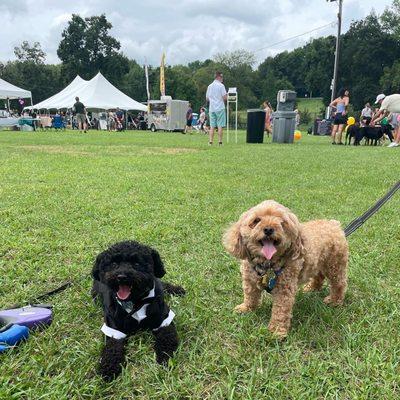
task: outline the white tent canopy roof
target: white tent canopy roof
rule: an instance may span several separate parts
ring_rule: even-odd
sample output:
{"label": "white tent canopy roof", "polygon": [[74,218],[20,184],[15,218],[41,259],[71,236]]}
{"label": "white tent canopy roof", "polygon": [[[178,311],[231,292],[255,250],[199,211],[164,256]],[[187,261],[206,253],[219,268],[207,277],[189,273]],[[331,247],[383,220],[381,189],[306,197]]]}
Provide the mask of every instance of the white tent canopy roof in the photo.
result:
{"label": "white tent canopy roof", "polygon": [[8,82],[2,79],[0,79],[0,99],[6,99],[31,98],[31,92],[27,90],[23,89],[11,84]]}
{"label": "white tent canopy roof", "polygon": [[77,75],[73,81],[66,87],[58,93],[43,101],[29,108],[36,109],[51,109],[68,108],[73,106],[65,106],[65,104],[69,104],[71,101],[75,102],[74,100],[77,92],[81,87],[86,85],[89,82]]}
{"label": "white tent canopy roof", "polygon": [[75,97],[79,97],[80,101],[84,104],[87,109],[112,109],[119,108],[125,110],[133,110],[148,111],[146,106],[132,99],[119,90],[114,86],[99,72],[96,76],[89,81],[84,80],[78,76],[64,89],[60,92],[46,100],[33,106],[36,109],[53,109],[72,108],[75,102]]}
{"label": "white tent canopy roof", "polygon": [[130,98],[114,86],[99,72],[98,74],[83,87],[79,91],[78,96],[86,108],[107,109],[112,109],[118,107],[125,110],[134,110],[147,111],[147,106],[144,105]]}

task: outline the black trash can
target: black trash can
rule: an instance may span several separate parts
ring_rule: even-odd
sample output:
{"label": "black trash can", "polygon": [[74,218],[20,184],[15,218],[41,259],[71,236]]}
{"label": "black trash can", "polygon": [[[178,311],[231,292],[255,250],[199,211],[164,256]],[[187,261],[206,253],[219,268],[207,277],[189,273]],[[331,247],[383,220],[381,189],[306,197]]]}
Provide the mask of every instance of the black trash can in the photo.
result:
{"label": "black trash can", "polygon": [[264,136],[265,122],[265,111],[260,109],[248,109],[247,112],[247,128],[246,143],[263,143]]}

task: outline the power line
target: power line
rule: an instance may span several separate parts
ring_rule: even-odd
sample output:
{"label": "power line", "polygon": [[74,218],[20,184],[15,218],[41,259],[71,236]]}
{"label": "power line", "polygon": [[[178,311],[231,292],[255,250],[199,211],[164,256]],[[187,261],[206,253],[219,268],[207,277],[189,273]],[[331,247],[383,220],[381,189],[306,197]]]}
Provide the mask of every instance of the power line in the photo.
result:
{"label": "power line", "polygon": [[294,39],[305,35],[327,27],[330,26],[334,26],[336,23],[336,21],[333,21],[325,25],[318,27],[306,32],[293,36],[278,42],[274,43],[268,45],[253,51],[254,53],[259,51],[267,49],[286,42],[290,41]]}

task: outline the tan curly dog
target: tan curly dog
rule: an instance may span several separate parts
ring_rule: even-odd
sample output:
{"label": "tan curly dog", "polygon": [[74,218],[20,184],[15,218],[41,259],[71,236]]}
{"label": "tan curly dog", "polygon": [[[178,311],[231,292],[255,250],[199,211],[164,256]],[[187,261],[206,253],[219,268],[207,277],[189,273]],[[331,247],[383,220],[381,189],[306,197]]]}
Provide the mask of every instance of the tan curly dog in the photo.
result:
{"label": "tan curly dog", "polygon": [[225,247],[229,253],[241,260],[241,269],[244,297],[243,303],[237,306],[235,310],[242,313],[254,310],[261,305],[261,297],[268,274],[276,277],[276,283],[271,292],[273,301],[271,318],[268,327],[271,332],[281,338],[286,337],[290,326],[296,293],[299,286],[306,283],[303,290],[308,291],[321,290],[325,277],[330,284],[330,293],[323,301],[332,305],[339,305],[343,302],[347,286],[348,244],[338,221],[332,220],[317,220],[304,223],[300,223],[297,217],[287,208],[272,200],[267,200],[245,212],[227,231],[224,236],[223,241]]}

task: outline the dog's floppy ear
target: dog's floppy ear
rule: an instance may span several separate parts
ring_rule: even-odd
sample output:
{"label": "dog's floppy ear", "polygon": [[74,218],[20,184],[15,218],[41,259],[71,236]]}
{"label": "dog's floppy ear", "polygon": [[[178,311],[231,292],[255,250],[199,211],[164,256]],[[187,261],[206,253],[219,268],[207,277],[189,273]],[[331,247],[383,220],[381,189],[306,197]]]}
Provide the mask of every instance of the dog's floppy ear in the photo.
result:
{"label": "dog's floppy ear", "polygon": [[304,248],[301,234],[301,230],[300,223],[298,219],[294,213],[287,209],[283,216],[284,223],[286,227],[286,230],[290,232],[292,236],[292,242],[291,251],[292,259],[295,260],[299,258],[303,254]]}
{"label": "dog's floppy ear", "polygon": [[106,250],[101,253],[97,256],[93,266],[92,272],[92,276],[95,280],[99,280],[100,282],[100,272],[104,267],[105,266],[111,263],[111,258],[109,252]]}
{"label": "dog's floppy ear", "polygon": [[239,259],[247,259],[247,254],[246,249],[243,243],[243,239],[240,231],[241,221],[242,217],[240,220],[230,226],[223,236],[223,244],[225,248],[228,252],[234,256]]}
{"label": "dog's floppy ear", "polygon": [[151,250],[151,255],[153,260],[154,266],[154,275],[158,278],[162,278],[166,273],[164,265],[159,254],[156,250],[152,249]]}
{"label": "dog's floppy ear", "polygon": [[304,247],[302,237],[300,233],[300,231],[297,237],[293,243],[292,247],[293,251],[292,255],[292,259],[295,260],[301,257],[304,252]]}

